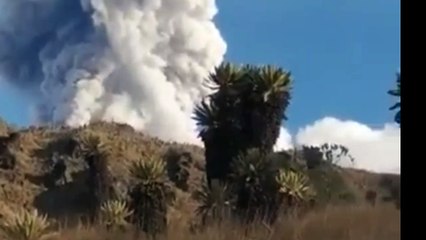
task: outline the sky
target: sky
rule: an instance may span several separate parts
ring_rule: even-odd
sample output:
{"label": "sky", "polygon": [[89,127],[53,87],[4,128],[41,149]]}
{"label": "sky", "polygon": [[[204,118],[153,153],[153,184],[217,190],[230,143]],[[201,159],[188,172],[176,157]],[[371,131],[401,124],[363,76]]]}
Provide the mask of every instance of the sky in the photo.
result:
{"label": "sky", "polygon": [[[282,148],[287,148],[294,143],[305,144],[320,144],[324,142],[335,142],[347,145],[358,162],[356,167],[377,171],[399,172],[400,164],[400,128],[393,123],[394,113],[387,109],[396,101],[385,92],[395,86],[396,74],[400,67],[400,1],[394,0],[270,0],[217,0],[219,12],[216,18],[216,22],[228,46],[226,60],[239,63],[274,64],[291,71],[294,79],[291,102],[287,113],[289,120],[285,122],[278,145]],[[30,123],[29,113],[31,100],[27,99],[0,81],[0,115],[9,122],[19,125],[26,125]]]}

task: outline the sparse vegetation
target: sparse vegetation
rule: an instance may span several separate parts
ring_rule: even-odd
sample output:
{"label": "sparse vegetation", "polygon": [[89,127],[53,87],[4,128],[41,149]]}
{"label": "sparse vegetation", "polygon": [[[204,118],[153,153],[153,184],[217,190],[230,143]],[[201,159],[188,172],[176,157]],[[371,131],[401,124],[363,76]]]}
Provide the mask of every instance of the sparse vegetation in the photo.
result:
{"label": "sparse vegetation", "polygon": [[36,209],[30,211],[26,209],[20,208],[17,212],[13,212],[6,208],[2,209],[2,217],[0,220],[0,231],[5,235],[3,236],[11,240],[45,240],[50,239],[56,234],[50,228],[52,225],[48,219],[46,215],[40,215]]}
{"label": "sparse vegetation", "polygon": [[[194,232],[189,229],[181,222],[172,222],[169,227],[171,234],[157,238],[163,240],[235,240],[258,239],[280,240],[284,239],[295,240],[360,240],[397,240],[401,239],[400,224],[400,212],[396,211],[393,207],[388,205],[372,207],[364,206],[332,206],[317,211],[313,211],[300,218],[295,217],[281,218],[272,228],[266,228],[262,223],[256,222],[251,225],[249,229],[241,225],[231,221],[225,221],[220,224],[213,224],[201,231]],[[124,232],[105,232],[102,227],[94,226],[84,229],[67,229],[62,232],[58,240],[81,240],[85,239],[96,240],[136,239],[141,240],[149,239],[143,236],[135,239],[132,231]]]}
{"label": "sparse vegetation", "polygon": [[22,209],[18,211],[0,211],[0,233],[12,239],[34,240],[47,239],[133,239],[206,239],[215,240],[238,239],[292,239],[296,240],[341,239],[363,239],[386,240],[399,239],[399,213],[400,195],[399,176],[375,174],[336,166],[344,158],[355,161],[345,146],[328,143],[318,147],[307,146],[289,151],[272,152],[290,99],[291,80],[289,72],[270,66],[238,66],[223,63],[208,79],[214,92],[194,109],[195,118],[200,128],[199,135],[205,145],[204,149],[196,146],[165,142],[136,131],[128,125],[100,122],[74,129],[63,127],[59,129],[44,127],[15,130],[0,123],[0,207]]}

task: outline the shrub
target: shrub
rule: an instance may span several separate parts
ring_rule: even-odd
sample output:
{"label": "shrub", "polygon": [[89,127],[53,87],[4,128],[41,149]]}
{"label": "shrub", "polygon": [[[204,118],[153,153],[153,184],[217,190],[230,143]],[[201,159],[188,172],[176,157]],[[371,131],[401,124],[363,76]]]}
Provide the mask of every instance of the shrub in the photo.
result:
{"label": "shrub", "polygon": [[131,174],[137,180],[137,184],[130,191],[130,196],[132,203],[132,209],[134,209],[133,220],[142,231],[154,236],[165,231],[167,227],[167,206],[172,197],[170,186],[167,184],[165,170],[165,163],[160,158],[150,158],[146,159],[141,159],[133,163],[130,169]]}
{"label": "shrub", "polygon": [[211,222],[220,222],[226,218],[229,218],[233,205],[231,192],[229,187],[225,185],[215,184],[218,181],[214,181],[211,189],[206,185],[208,184],[203,184],[201,189],[197,190],[194,195],[200,204],[196,210],[196,215],[201,217],[201,224],[204,226]]}
{"label": "shrub", "polygon": [[127,206],[126,202],[118,200],[111,200],[102,204],[101,209],[102,218],[102,222],[105,224],[108,229],[115,228],[119,228],[123,229],[127,225],[127,221],[126,219],[133,213]]}
{"label": "shrub", "polygon": [[193,162],[192,155],[188,152],[180,151],[176,149],[171,149],[165,154],[165,158],[167,163],[167,173],[170,180],[174,182],[175,186],[181,189],[181,190],[188,191],[189,187],[188,182],[190,175],[190,169]]}
{"label": "shrub", "polygon": [[0,229],[9,239],[18,240],[43,240],[51,238],[57,233],[50,230],[52,224],[48,220],[46,215],[40,215],[37,210],[30,211],[25,209],[21,209],[17,212],[7,212],[2,214],[4,214],[2,219],[0,219]]}

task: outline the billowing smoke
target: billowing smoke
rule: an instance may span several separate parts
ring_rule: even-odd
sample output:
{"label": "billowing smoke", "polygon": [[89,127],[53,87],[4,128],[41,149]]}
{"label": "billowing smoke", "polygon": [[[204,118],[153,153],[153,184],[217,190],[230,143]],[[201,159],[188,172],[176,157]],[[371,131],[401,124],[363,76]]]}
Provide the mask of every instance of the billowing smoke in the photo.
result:
{"label": "billowing smoke", "polygon": [[64,123],[70,126],[79,126],[99,119],[126,123],[166,140],[195,141],[194,124],[191,119],[193,104],[206,94],[207,90],[203,88],[202,82],[211,70],[221,62],[226,51],[226,44],[212,21],[217,11],[214,0],[18,0],[0,0],[0,75],[14,86],[34,94],[39,103],[36,109],[38,122]]}

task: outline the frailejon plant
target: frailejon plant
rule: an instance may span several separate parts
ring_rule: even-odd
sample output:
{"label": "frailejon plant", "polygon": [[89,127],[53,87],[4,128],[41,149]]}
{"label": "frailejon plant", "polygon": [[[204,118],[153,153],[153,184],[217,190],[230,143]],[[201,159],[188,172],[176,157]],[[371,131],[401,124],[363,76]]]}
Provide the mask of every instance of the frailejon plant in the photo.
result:
{"label": "frailejon plant", "polygon": [[230,189],[227,185],[222,185],[216,181],[213,181],[212,187],[210,188],[205,184],[202,185],[201,189],[197,190],[194,195],[200,204],[196,210],[196,215],[201,217],[201,224],[204,226],[209,223],[214,222],[220,223],[224,219],[230,216],[232,209],[233,205],[233,201]]}
{"label": "frailejon plant", "polygon": [[13,240],[44,240],[49,239],[55,236],[56,232],[51,230],[52,224],[48,219],[46,215],[42,215],[36,210],[30,211],[26,209],[19,209],[16,213],[9,210],[3,211],[3,216],[0,220],[0,230],[8,239]]}
{"label": "frailejon plant", "polygon": [[129,209],[125,201],[117,200],[110,200],[108,201],[103,203],[101,207],[101,215],[102,223],[109,229],[123,229],[128,225],[127,218],[130,217],[133,212],[133,211]]}
{"label": "frailejon plant", "polygon": [[112,175],[108,167],[108,161],[109,145],[106,144],[97,136],[90,133],[82,137],[80,147],[81,155],[87,164],[89,169],[88,182],[88,200],[89,208],[93,222],[98,215],[102,204],[112,198],[116,194],[110,190],[113,189],[114,183]]}
{"label": "frailejon plant", "polygon": [[209,186],[213,178],[222,181],[226,181],[229,175],[231,162],[241,154],[252,148],[257,148],[266,153],[271,152],[278,137],[282,121],[286,119],[285,112],[290,100],[290,88],[291,82],[290,73],[272,66],[237,66],[225,63],[215,69],[214,73],[210,75],[207,82],[214,92],[206,98],[195,108],[194,117],[199,128],[199,134],[205,146],[206,172]]}
{"label": "frailejon plant", "polygon": [[288,207],[291,207],[305,201],[309,200],[315,196],[315,192],[309,183],[309,178],[302,173],[289,170],[280,169],[275,179],[280,187],[279,192],[285,195],[286,203]]}
{"label": "frailejon plant", "polygon": [[137,225],[139,229],[149,234],[154,236],[165,231],[167,227],[167,207],[173,196],[170,186],[167,181],[165,166],[165,162],[159,158],[152,157],[145,159],[140,159],[132,164],[130,171],[131,175],[135,178],[137,183],[130,191],[130,197],[132,202],[133,216],[133,220]]}
{"label": "frailejon plant", "polygon": [[273,167],[271,161],[261,150],[255,149],[250,149],[246,154],[242,155],[232,162],[232,172],[231,176],[234,194],[236,195],[236,200],[235,204],[236,212],[240,219],[246,222],[251,222],[255,220],[265,221],[272,224],[276,219],[280,205],[282,201],[279,191],[279,187],[275,181],[274,177],[276,172]]}

